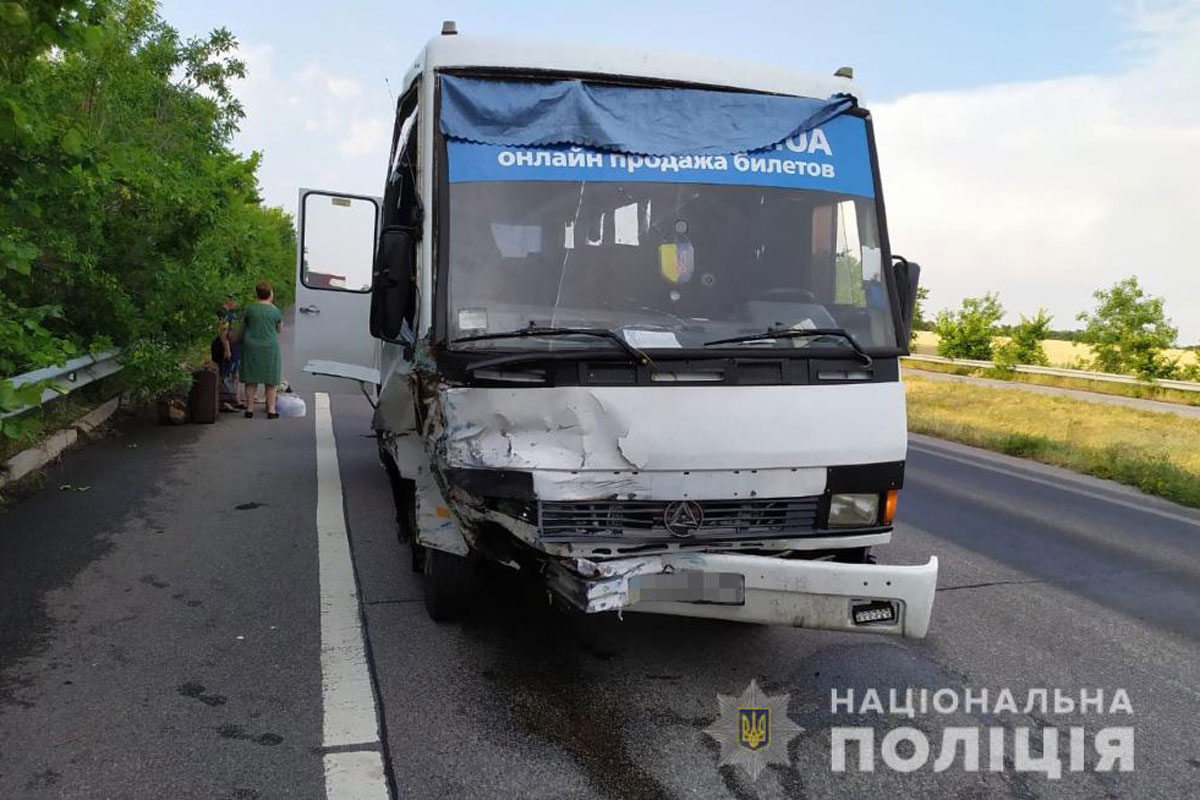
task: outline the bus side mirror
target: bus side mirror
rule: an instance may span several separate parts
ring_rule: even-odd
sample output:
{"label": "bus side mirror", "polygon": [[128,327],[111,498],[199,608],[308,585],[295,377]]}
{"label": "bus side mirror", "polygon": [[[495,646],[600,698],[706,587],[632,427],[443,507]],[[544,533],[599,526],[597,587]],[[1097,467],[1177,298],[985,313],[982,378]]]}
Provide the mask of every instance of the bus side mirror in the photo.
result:
{"label": "bus side mirror", "polygon": [[415,252],[416,234],[413,229],[399,226],[388,226],[381,234],[373,278],[370,319],[371,335],[389,341],[401,341],[406,321],[411,325],[410,306],[415,294]]}
{"label": "bus side mirror", "polygon": [[893,266],[898,296],[900,303],[900,319],[903,330],[903,342],[907,343],[911,335],[919,286],[920,273],[921,269],[917,263],[909,261],[900,256],[893,256]]}

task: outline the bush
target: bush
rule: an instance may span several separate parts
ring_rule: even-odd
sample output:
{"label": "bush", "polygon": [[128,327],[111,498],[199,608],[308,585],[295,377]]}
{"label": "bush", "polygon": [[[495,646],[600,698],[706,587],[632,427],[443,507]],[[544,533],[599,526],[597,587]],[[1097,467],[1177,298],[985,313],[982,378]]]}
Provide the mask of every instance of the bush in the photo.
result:
{"label": "bush", "polygon": [[1147,296],[1134,276],[1119,281],[1109,288],[1097,290],[1092,296],[1099,302],[1094,312],[1078,314],[1078,319],[1086,324],[1081,340],[1091,346],[1094,356],[1093,369],[1104,372],[1134,374],[1146,381],[1170,377],[1177,371],[1178,363],[1165,357],[1163,351],[1173,346],[1177,337],[1177,330],[1164,315],[1162,298]]}
{"label": "bush", "polygon": [[998,371],[1011,373],[1016,365],[1047,365],[1049,362],[1042,345],[1052,319],[1044,309],[1039,309],[1037,315],[1031,319],[1022,315],[1020,323],[1011,330],[1008,340],[994,349],[993,361]]}
{"label": "bush", "polygon": [[945,357],[984,360],[991,360],[993,351],[993,338],[996,334],[996,325],[1005,313],[995,293],[989,293],[981,298],[965,298],[957,312],[943,311],[937,315],[934,328],[939,337],[938,354]]}

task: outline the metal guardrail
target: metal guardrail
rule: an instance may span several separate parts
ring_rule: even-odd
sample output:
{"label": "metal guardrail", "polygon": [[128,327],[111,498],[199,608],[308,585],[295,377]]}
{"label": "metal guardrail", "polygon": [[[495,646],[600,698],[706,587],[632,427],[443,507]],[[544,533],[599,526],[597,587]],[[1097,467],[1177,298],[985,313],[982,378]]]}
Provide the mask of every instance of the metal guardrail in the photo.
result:
{"label": "metal guardrail", "polygon": [[[1188,381],[1165,379],[1159,379],[1149,382],[1143,381],[1133,376],[1109,373],[1093,372],[1066,368],[1025,365],[1016,365],[1013,370],[1019,373],[1047,375],[1104,382],[1140,385],[1150,385],[1162,388],[1200,392],[1200,383]],[[976,368],[990,369],[994,367],[993,361],[966,359],[954,359],[940,356],[912,354],[904,360],[918,361]]]}
{"label": "metal guardrail", "polygon": [[[112,349],[96,354],[88,355],[70,360],[61,365],[49,367],[25,373],[9,379],[15,387],[49,380],[53,381],[51,387],[44,390],[41,397],[42,404],[120,371],[124,367],[116,360],[120,353],[120,349]],[[2,413],[0,418],[12,416],[28,411],[36,406],[27,406]]]}

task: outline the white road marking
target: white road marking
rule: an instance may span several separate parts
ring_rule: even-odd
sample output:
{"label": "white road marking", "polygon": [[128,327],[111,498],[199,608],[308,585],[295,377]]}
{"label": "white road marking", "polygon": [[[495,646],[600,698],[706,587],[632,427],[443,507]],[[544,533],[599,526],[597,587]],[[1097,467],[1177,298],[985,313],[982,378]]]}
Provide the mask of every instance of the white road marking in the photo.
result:
{"label": "white road marking", "polygon": [[910,442],[910,449],[930,455],[977,467],[1020,479],[1091,498],[1190,525],[1200,527],[1200,520],[1176,513],[1080,487],[1069,483],[1042,478],[1025,472],[985,461],[983,456],[973,459],[950,453],[940,448],[916,445]]}
{"label": "white road marking", "polygon": [[379,752],[371,751],[357,751],[327,754],[324,759],[326,797],[330,800],[387,800],[388,794],[382,759]]}
{"label": "white road marking", "polygon": [[314,407],[317,471],[317,498],[316,521],[319,557],[321,652],[323,711],[323,745],[329,747],[360,745],[364,750],[325,754],[324,761],[326,795],[329,800],[387,800],[389,795],[380,751],[364,749],[379,746],[380,737],[377,706],[365,653],[359,601],[345,519],[340,474],[328,394],[316,393]]}

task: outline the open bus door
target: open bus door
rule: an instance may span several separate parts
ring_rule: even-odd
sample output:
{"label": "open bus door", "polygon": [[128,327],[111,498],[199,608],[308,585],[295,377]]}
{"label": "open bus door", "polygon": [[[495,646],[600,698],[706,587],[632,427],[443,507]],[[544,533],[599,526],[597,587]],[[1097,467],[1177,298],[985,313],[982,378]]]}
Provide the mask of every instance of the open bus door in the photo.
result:
{"label": "open bus door", "polygon": [[381,198],[302,188],[299,193],[299,228],[296,293],[296,313],[293,328],[293,351],[296,368],[289,380],[296,390],[341,393],[358,391],[355,383],[372,392],[379,382],[379,343],[368,332],[373,264],[382,204]]}

